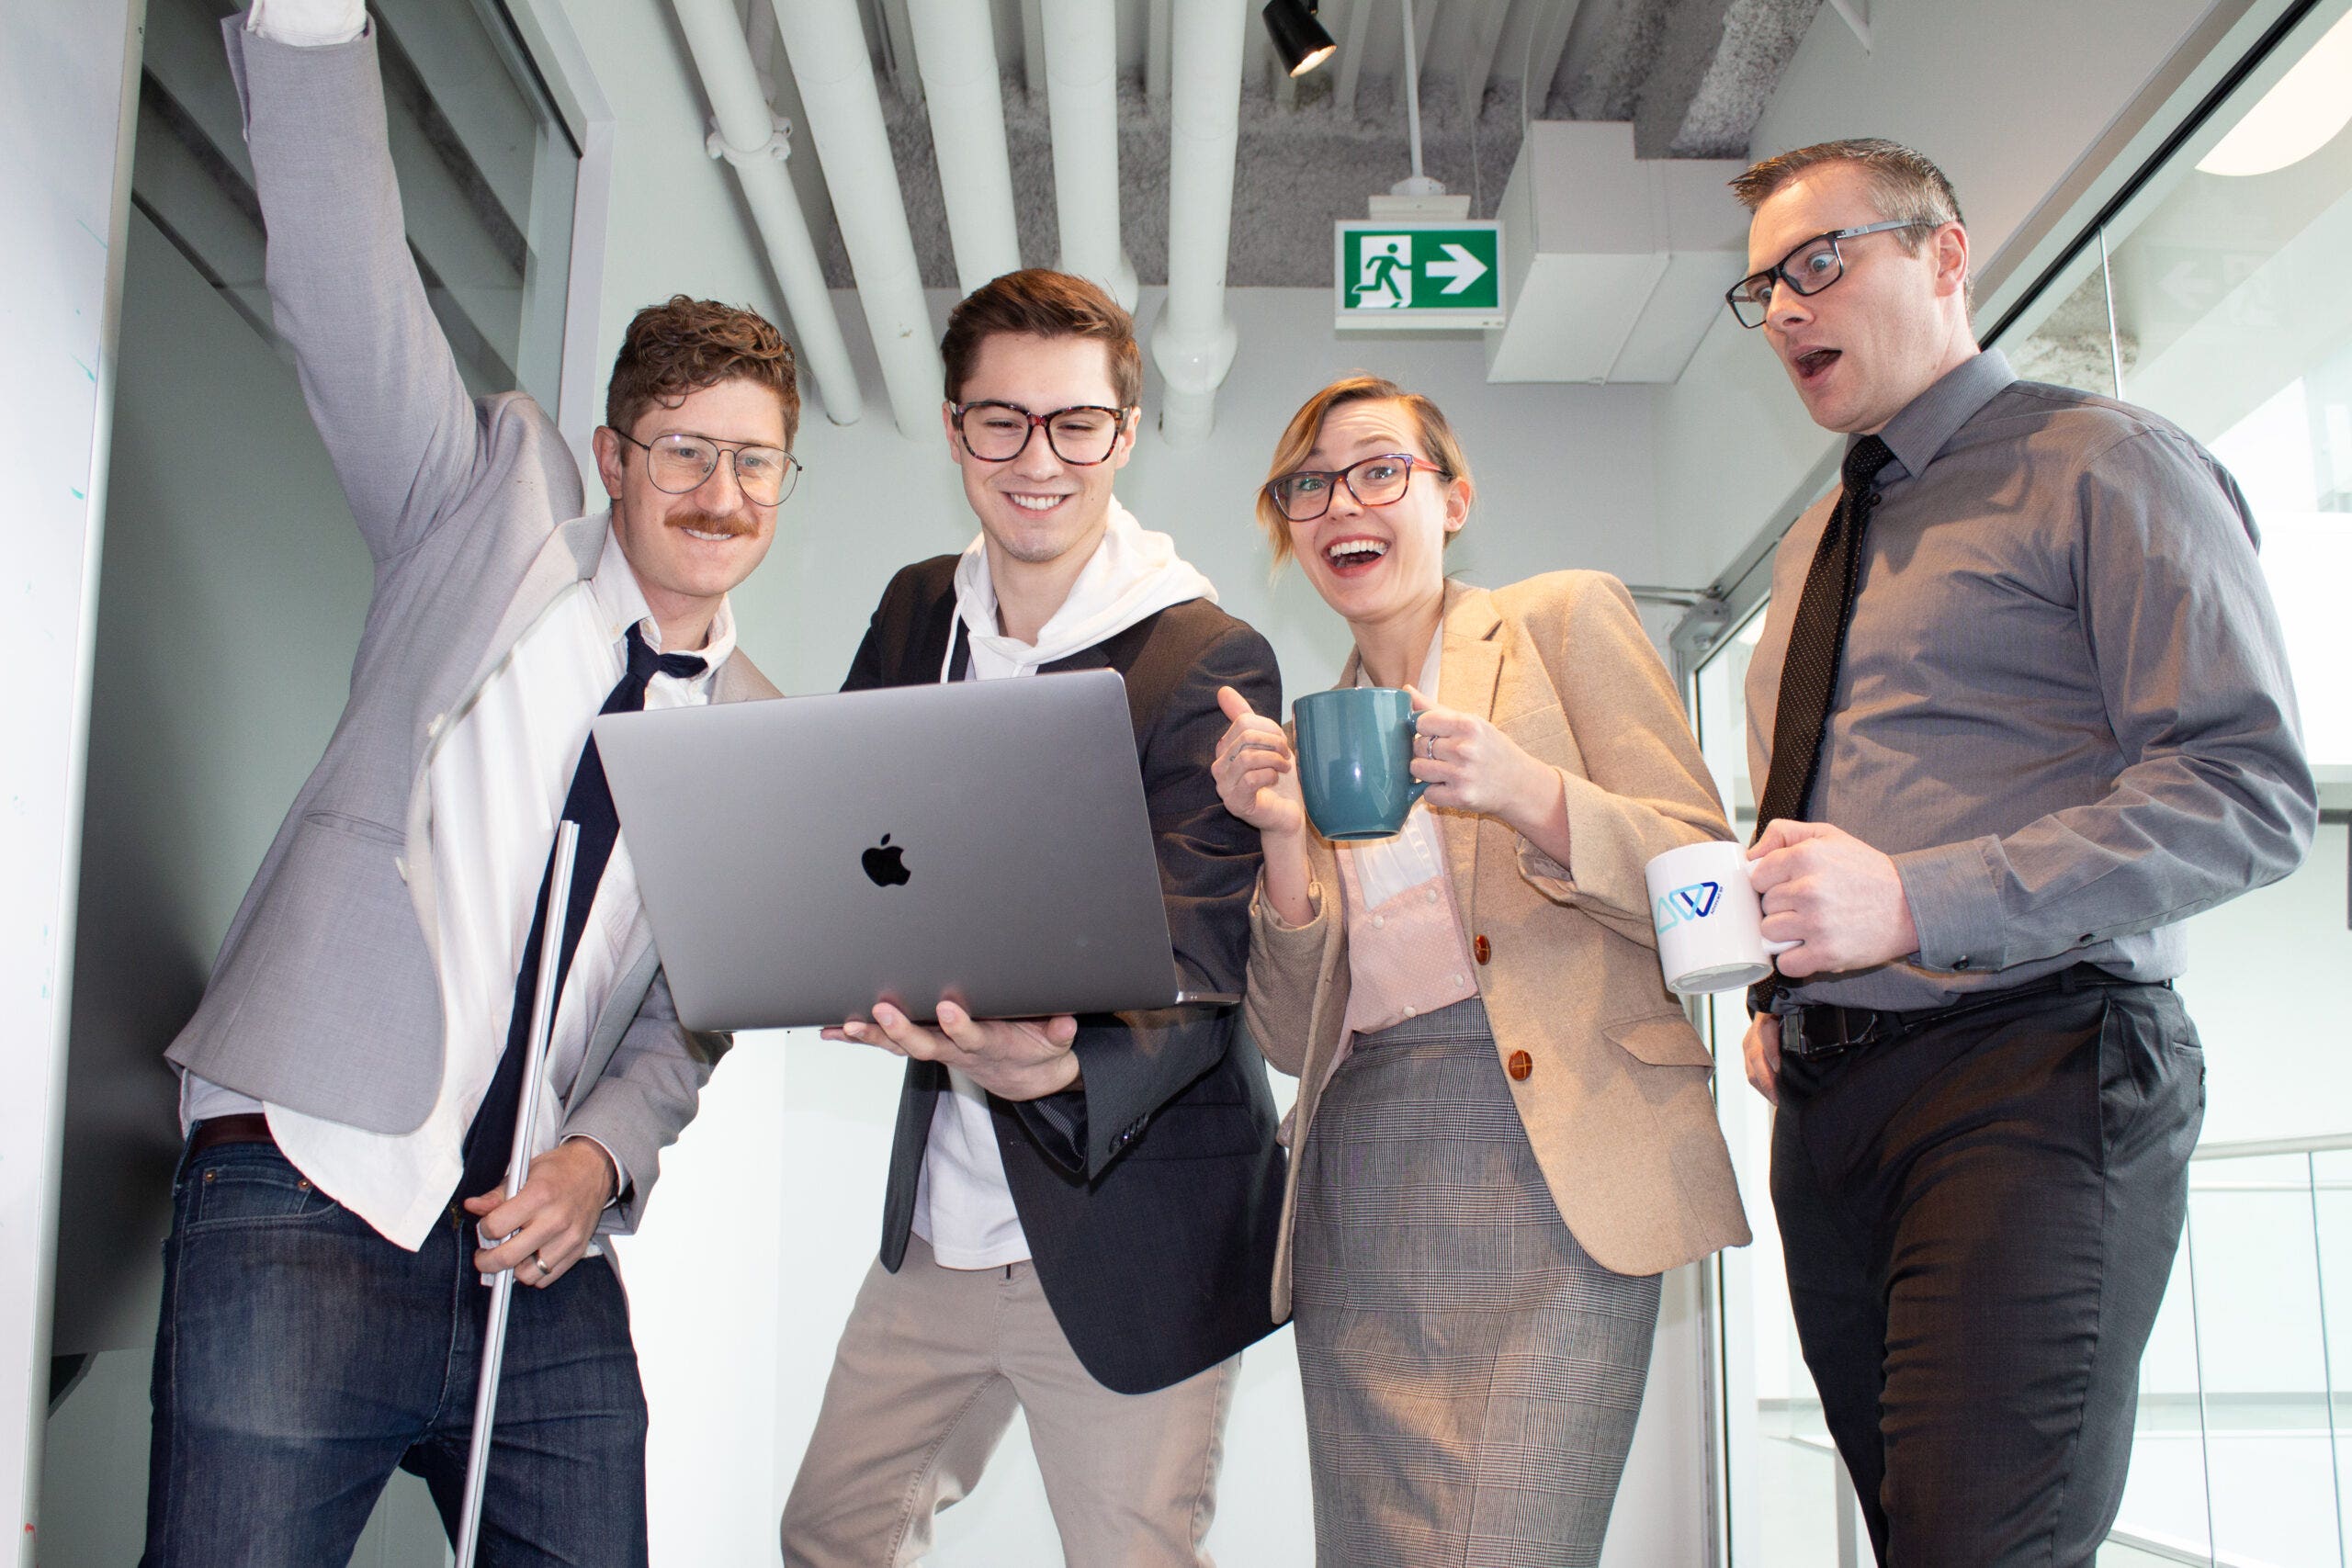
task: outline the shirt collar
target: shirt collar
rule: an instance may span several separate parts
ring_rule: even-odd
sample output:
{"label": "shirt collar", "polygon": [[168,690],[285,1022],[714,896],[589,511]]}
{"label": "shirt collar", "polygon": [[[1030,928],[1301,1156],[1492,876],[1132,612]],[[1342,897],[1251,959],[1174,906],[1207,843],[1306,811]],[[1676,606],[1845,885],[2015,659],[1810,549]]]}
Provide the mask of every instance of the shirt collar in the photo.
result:
{"label": "shirt collar", "polygon": [[[617,645],[632,624],[639,626],[649,648],[658,653],[664,651],[660,626],[650,611],[635,573],[621,548],[616,530],[608,527],[605,542],[589,586],[606,636]],[[715,671],[731,653],[736,640],[729,597],[722,597],[704,648],[684,650],[705,659],[707,671]]]}
{"label": "shirt collar", "polygon": [[[1907,477],[1917,478],[1957,434],[1991,399],[2018,378],[1998,349],[1982,351],[1945,374],[1895,415],[1879,434]],[[1861,437],[1849,437],[1849,452]]]}

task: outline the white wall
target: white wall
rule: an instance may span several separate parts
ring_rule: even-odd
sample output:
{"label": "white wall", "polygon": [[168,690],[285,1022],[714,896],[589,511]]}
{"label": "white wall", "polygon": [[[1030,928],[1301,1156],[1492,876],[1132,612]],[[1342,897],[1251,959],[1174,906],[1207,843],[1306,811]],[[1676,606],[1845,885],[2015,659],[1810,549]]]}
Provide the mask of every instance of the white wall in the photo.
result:
{"label": "white wall", "polygon": [[0,248],[0,333],[10,344],[10,374],[0,396],[0,455],[13,481],[6,513],[6,615],[0,617],[0,666],[8,671],[10,733],[0,774],[0,1039],[7,1042],[12,1091],[0,1100],[0,1557],[28,1563],[36,1548],[42,1420],[48,1391],[51,1293],[80,837],[83,755],[89,694],[96,574],[112,393],[123,225],[128,208],[129,127],[140,5],[134,0],[0,10],[0,213],[9,243]]}
{"label": "white wall", "polygon": [[[2134,0],[2129,6],[2029,0],[1872,0],[1869,53],[1832,6],[1822,6],[1755,130],[1750,146],[1758,158],[1835,137],[1884,135],[1917,148],[1945,168],[1962,200],[1981,272],[2211,13],[2245,9],[2236,0]],[[1657,490],[1662,559],[1677,581],[1706,581],[1725,568],[1765,528],[1784,526],[1806,498],[1796,494],[1836,442],[1811,423],[1760,333],[1742,330],[1724,311],[1677,382],[1658,402]]]}

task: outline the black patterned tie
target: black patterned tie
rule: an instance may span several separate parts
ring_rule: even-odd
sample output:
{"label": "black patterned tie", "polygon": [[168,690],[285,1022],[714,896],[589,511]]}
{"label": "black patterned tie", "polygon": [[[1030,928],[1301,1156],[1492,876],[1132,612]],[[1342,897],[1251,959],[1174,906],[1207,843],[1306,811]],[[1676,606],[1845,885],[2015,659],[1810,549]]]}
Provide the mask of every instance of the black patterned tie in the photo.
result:
{"label": "black patterned tie", "polygon": [[1894,456],[1876,434],[1862,437],[1847,454],[1842,469],[1842,491],[1808,570],[1787,646],[1777,700],[1770,772],[1758,810],[1757,836],[1776,818],[1801,818],[1812,795],[1857,593],[1864,533],[1878,492],[1872,488],[1876,475]]}
{"label": "black patterned tie", "polygon": [[[528,1042],[554,859],[553,844],[534,901],[532,921],[519,964],[508,1039],[495,1074],[465,1138],[465,1168],[457,1195],[469,1198],[502,1187],[510,1158]],[[583,746],[563,806],[562,818],[579,825],[574,869],[559,953],[555,994],[560,999],[602,875],[616,845],[619,824],[593,732]],[[627,633],[627,670],[600,709],[600,715],[643,710],[650,680],[658,672],[684,679],[701,674],[707,665],[700,657],[652,653],[635,625]]]}

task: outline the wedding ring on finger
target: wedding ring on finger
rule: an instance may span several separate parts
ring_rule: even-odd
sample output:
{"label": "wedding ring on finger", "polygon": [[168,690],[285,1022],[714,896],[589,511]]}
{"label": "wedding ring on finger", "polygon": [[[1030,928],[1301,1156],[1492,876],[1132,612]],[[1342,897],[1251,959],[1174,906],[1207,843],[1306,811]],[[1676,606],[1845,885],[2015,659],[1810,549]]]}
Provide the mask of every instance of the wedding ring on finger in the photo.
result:
{"label": "wedding ring on finger", "polygon": [[553,1271],[550,1266],[540,1254],[535,1252],[532,1260],[537,1267],[539,1279],[544,1280],[550,1276]]}

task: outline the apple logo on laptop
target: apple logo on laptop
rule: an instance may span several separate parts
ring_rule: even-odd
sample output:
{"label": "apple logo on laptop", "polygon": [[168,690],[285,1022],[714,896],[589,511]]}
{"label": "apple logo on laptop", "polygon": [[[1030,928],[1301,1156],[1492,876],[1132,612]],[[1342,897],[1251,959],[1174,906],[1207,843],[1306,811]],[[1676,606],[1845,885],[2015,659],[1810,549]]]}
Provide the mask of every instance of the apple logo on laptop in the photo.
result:
{"label": "apple logo on laptop", "polygon": [[900,886],[910,882],[910,874],[903,863],[903,847],[890,845],[890,835],[886,833],[877,846],[865,850],[860,859],[865,874],[877,886]]}

